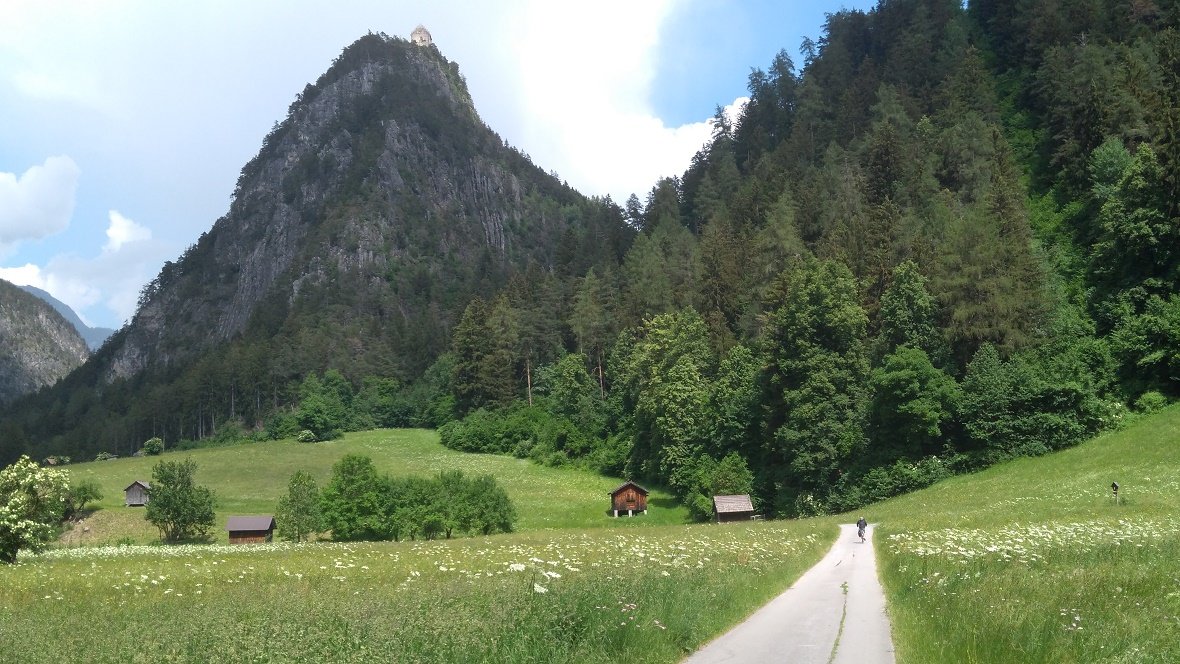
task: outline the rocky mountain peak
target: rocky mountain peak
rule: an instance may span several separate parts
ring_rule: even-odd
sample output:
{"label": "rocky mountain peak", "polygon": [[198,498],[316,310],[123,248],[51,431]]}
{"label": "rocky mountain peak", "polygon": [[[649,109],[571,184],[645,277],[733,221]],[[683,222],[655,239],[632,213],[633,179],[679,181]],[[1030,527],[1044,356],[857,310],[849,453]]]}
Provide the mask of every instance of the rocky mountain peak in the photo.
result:
{"label": "rocky mountain peak", "polygon": [[45,301],[5,281],[0,280],[0,403],[7,403],[23,395],[55,383],[87,359],[89,352],[87,345],[73,325]]}
{"label": "rocky mountain peak", "polygon": [[[284,319],[316,300],[351,301],[358,292],[387,305],[376,309],[384,324],[408,325],[434,341],[425,355],[417,348],[412,370],[441,349],[440,340],[471,292],[495,287],[514,264],[552,265],[557,239],[569,221],[551,210],[558,206],[586,200],[504,144],[478,117],[460,70],[433,45],[370,33],[347,47],[320,78],[297,95],[286,118],[265,137],[260,151],[241,171],[230,210],[176,262],[169,262],[143,292],[140,307],[124,337],[112,351],[107,376],[126,377],[153,366],[168,366],[247,334],[272,335],[282,328]],[[413,292],[426,283],[453,293],[445,304]],[[367,319],[375,309],[357,304],[356,315]],[[482,260],[485,274],[471,271]]]}

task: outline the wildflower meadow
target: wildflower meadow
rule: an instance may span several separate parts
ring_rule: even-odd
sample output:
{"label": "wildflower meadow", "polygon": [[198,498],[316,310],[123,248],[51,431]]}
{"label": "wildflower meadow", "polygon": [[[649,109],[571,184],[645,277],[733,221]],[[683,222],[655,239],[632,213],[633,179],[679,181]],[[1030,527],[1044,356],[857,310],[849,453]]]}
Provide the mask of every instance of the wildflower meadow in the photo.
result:
{"label": "wildflower meadow", "polygon": [[624,658],[655,662],[674,662],[784,589],[827,550],[836,531],[816,521],[526,533],[454,540],[392,543],[153,546],[116,546],[63,549],[20,557],[16,565],[0,567],[0,653],[16,653],[20,662],[193,662],[202,661],[269,662],[314,661],[351,662],[609,662]]}
{"label": "wildflower meadow", "polygon": [[[868,509],[870,520],[880,522],[876,544],[889,604],[899,662],[1089,662],[1162,663],[1180,661],[1180,550],[1180,409],[1173,409],[1056,455],[1007,463],[976,475],[960,477]],[[1117,502],[1110,484],[1121,484]]]}

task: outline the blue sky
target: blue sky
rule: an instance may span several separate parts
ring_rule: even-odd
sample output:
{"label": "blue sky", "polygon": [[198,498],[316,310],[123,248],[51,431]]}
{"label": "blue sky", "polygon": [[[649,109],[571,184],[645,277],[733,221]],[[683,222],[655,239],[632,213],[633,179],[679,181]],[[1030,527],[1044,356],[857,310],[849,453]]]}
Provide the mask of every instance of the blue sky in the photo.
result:
{"label": "blue sky", "polygon": [[460,65],[482,119],[505,139],[585,193],[611,196],[621,203],[632,192],[643,198],[659,176],[680,175],[709,134],[708,121],[716,107],[740,104],[751,67],[766,67],[781,48],[797,60],[802,37],[819,38],[827,12],[872,8],[869,0],[830,1],[604,0],[580,5],[549,0],[451,1],[194,0],[185,4],[152,0],[3,0],[0,4],[0,278],[45,289],[74,308],[88,323],[116,328],[132,316],[139,289],[226,212],[237,174],[306,83],[314,81],[346,45],[370,30],[405,37],[420,22],[429,29],[443,54]]}

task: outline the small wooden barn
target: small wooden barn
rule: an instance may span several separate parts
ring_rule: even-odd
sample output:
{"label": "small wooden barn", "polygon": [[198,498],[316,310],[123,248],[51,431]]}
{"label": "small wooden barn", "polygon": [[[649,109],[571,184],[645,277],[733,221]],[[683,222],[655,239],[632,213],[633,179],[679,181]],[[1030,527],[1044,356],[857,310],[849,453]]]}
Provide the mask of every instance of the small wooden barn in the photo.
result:
{"label": "small wooden barn", "polygon": [[230,544],[259,543],[272,542],[275,525],[274,517],[270,515],[262,516],[229,516],[226,527]]}
{"label": "small wooden barn", "polygon": [[751,498],[747,493],[740,495],[719,495],[713,497],[713,509],[715,522],[723,522],[749,520],[753,518],[755,513]]}
{"label": "small wooden barn", "polygon": [[135,480],[124,489],[125,495],[125,506],[144,506],[149,500],[150,483],[142,480]]}
{"label": "small wooden barn", "polygon": [[614,517],[618,517],[621,512],[626,512],[628,516],[632,516],[637,512],[646,513],[648,490],[630,480],[610,492],[612,503],[611,509]]}

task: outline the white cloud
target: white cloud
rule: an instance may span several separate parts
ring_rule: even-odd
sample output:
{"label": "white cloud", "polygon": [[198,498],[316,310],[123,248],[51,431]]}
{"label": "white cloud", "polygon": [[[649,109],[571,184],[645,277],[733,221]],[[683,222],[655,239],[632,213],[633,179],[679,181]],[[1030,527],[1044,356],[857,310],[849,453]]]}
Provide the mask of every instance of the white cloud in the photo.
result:
{"label": "white cloud", "polygon": [[3,268],[0,268],[0,278],[17,285],[23,285],[32,286],[46,291],[45,282],[39,266],[30,263],[23,266]]}
{"label": "white cloud", "polygon": [[102,298],[101,290],[90,280],[67,271],[59,273],[58,259],[54,259],[48,269],[30,263],[22,266],[10,268],[0,268],[0,277],[15,284],[32,286],[44,290],[72,308],[87,325],[91,324],[83,312],[89,307],[100,302]]}
{"label": "white cloud", "polygon": [[43,266],[30,263],[16,267],[0,268],[0,278],[19,285],[30,285],[45,290],[75,310],[89,326],[95,320],[127,321],[134,314],[140,290],[159,270],[164,261],[175,256],[177,248],[151,239],[151,230],[112,210],[107,231],[108,241],[97,256],[89,258],[66,252],[53,257]]}
{"label": "white cloud", "polygon": [[19,177],[12,173],[0,172],[0,245],[11,244],[24,240],[44,238],[67,229],[74,210],[76,188],[80,170],[69,156],[56,156],[47,158],[43,165],[31,167]]}
{"label": "white cloud", "polygon": [[151,240],[152,236],[151,230],[125,217],[116,210],[110,210],[108,214],[110,223],[106,231],[108,242],[103,248],[103,253],[110,253],[117,252],[125,244],[132,242]]}
{"label": "white cloud", "polygon": [[670,0],[637,3],[621,1],[574,5],[537,0],[524,13],[516,35],[512,35],[520,80],[521,112],[529,117],[525,149],[539,166],[554,170],[586,194],[610,195],[620,203],[631,193],[642,195],[661,177],[683,174],[693,155],[709,138],[713,127],[708,119],[678,127],[668,126],[654,113],[649,96],[658,54],[660,29],[671,13],[674,3]]}

